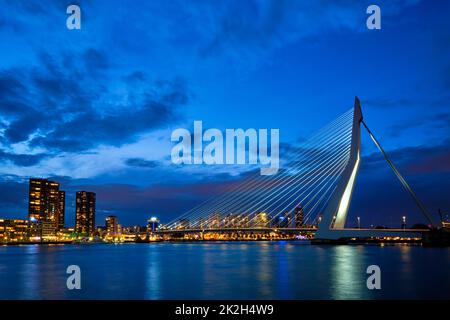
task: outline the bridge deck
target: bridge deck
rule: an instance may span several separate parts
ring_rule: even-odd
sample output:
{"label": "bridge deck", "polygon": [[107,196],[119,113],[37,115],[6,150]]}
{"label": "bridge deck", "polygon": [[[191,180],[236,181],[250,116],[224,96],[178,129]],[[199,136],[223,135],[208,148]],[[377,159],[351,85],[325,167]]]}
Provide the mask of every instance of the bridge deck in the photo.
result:
{"label": "bridge deck", "polygon": [[194,229],[185,229],[163,230],[158,230],[154,233],[162,233],[160,234],[169,233],[197,233],[204,232],[202,233],[211,232],[225,233],[234,232],[284,232],[288,233],[307,232],[313,232],[317,230],[316,228],[213,228],[203,229],[198,228]]}
{"label": "bridge deck", "polygon": [[[316,232],[318,228],[218,228],[204,229],[196,228],[194,229],[182,229],[158,230],[154,232],[157,234],[190,233],[212,233],[216,232],[219,233],[242,232],[276,232],[289,233],[312,232]],[[368,237],[401,236],[409,236],[407,235],[416,236],[424,232],[428,232],[428,229],[370,229],[348,228],[343,229],[332,229],[344,237]]]}

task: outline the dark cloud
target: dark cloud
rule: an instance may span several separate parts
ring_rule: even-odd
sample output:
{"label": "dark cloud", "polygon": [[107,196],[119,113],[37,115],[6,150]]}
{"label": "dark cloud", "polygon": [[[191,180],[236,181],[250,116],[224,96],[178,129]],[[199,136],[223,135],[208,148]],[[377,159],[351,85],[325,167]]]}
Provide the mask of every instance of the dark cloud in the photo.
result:
{"label": "dark cloud", "polygon": [[39,127],[39,122],[35,120],[37,119],[37,114],[28,113],[24,113],[23,116],[10,124],[5,131],[4,137],[11,143],[15,143],[27,140],[30,134],[36,131]]}
{"label": "dark cloud", "polygon": [[124,81],[126,82],[133,83],[145,81],[147,77],[145,75],[142,71],[135,71],[123,77]]}
{"label": "dark cloud", "polygon": [[109,67],[108,57],[102,52],[98,50],[91,48],[87,50],[86,50],[84,54],[84,58],[86,67],[86,69],[90,74],[95,75],[104,70],[107,70]]}
{"label": "dark cloud", "polygon": [[94,147],[99,144],[118,145],[133,141],[139,133],[147,132],[169,122],[175,118],[175,113],[171,105],[161,103],[149,97],[141,108],[132,112],[128,110],[122,110],[105,115],[93,110],[90,112],[84,112],[71,120],[64,122],[54,130],[45,136],[34,139],[32,143],[54,150],[73,151],[86,150]]}
{"label": "dark cloud", "polygon": [[[441,144],[432,146],[424,145],[413,147],[408,147],[392,150],[388,150],[387,153],[396,166],[400,168],[402,172],[409,174],[421,173],[422,172],[439,173],[450,172],[450,163],[447,158],[450,158],[450,140],[448,139]],[[387,168],[388,165],[380,152],[376,152],[366,156],[364,156],[362,162],[365,163],[368,171],[381,168]]]}
{"label": "dark cloud", "polygon": [[0,71],[0,111],[2,116],[10,116],[14,117],[19,116],[27,112],[30,108],[28,105],[28,100],[24,98],[24,95],[27,91],[25,86],[23,83],[23,77],[18,71],[13,69],[14,70],[6,70]]}
{"label": "dark cloud", "polygon": [[445,132],[450,133],[450,113],[446,112],[438,112],[432,116],[420,117],[404,121],[403,123],[394,125],[389,130],[389,135],[393,137],[398,137],[406,131],[412,129],[416,129],[423,128],[427,130],[443,130],[445,136]]}
{"label": "dark cloud", "polygon": [[141,158],[130,158],[125,161],[125,163],[129,166],[143,168],[155,168],[155,167],[159,166],[160,163],[157,161],[146,160]]}
{"label": "dark cloud", "polygon": [[4,70],[0,72],[0,104],[1,116],[7,125],[4,131],[3,144],[9,144],[26,141],[33,135],[30,145],[34,147],[39,146],[55,152],[68,151],[84,151],[95,147],[100,144],[116,146],[135,141],[140,134],[148,132],[178,119],[180,107],[188,103],[188,94],[186,86],[181,79],[148,81],[138,86],[130,80],[145,79],[144,72],[135,71],[128,79],[119,79],[120,90],[126,92],[118,99],[105,85],[108,81],[103,81],[101,86],[97,78],[102,73],[112,72],[106,56],[103,52],[90,48],[83,52],[80,59],[71,54],[63,53],[57,58],[48,54],[40,54],[39,59],[40,65],[36,67],[24,68],[20,70]]}
{"label": "dark cloud", "polygon": [[48,157],[50,155],[41,153],[42,154],[15,154],[2,151],[0,151],[0,163],[5,163],[3,162],[8,161],[18,166],[24,166],[22,167],[32,166],[37,164],[42,160]]}

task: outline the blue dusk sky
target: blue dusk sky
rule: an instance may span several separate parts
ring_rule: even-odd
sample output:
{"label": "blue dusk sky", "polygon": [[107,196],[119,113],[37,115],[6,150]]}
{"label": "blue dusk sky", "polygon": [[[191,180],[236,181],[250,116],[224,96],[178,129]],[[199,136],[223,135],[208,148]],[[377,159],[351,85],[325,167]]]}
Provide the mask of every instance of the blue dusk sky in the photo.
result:
{"label": "blue dusk sky", "polygon": [[[66,9],[70,1],[1,0],[0,5],[0,217],[27,218],[28,182],[29,177],[45,177],[61,182],[61,188],[67,192],[66,225],[74,225],[74,194],[78,189],[97,192],[97,224],[102,224],[107,215],[116,214],[124,225],[144,224],[154,214],[166,222],[220,191],[224,184],[237,180],[250,168],[246,166],[175,166],[170,162],[171,132],[177,127],[192,129],[194,120],[202,120],[204,128],[279,128],[281,142],[286,146],[296,144],[352,107],[355,94],[360,97],[366,122],[430,211],[436,214],[438,207],[447,213],[450,208],[450,111],[450,1],[357,1],[79,1],[74,3],[81,7],[81,30],[66,29]],[[362,224],[398,224],[401,216],[407,214],[411,222],[423,221],[413,203],[380,156],[372,142],[363,136],[363,158],[349,219],[362,215]],[[366,9],[372,3],[381,7],[381,30],[368,30]]]}

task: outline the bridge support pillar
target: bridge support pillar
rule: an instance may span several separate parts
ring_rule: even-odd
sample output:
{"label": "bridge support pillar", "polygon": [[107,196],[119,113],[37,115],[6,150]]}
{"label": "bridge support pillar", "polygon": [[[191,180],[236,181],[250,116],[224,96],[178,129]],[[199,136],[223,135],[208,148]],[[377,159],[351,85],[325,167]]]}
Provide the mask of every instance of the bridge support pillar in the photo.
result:
{"label": "bridge support pillar", "polygon": [[342,176],[322,216],[315,238],[318,239],[323,239],[336,240],[340,238],[339,232],[335,232],[344,228],[357,175],[360,163],[360,124],[363,118],[359,99],[355,96],[353,119],[350,155],[348,162],[342,174]]}

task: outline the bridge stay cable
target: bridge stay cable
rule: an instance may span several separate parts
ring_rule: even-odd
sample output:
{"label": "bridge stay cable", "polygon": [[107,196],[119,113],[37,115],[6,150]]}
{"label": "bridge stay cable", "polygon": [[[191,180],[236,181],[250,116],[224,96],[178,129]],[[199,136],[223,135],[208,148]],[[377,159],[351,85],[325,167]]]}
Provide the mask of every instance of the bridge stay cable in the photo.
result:
{"label": "bridge stay cable", "polygon": [[[255,188],[265,184],[271,180],[270,176],[261,177],[257,169],[253,174],[250,175],[238,184],[233,185],[227,189],[224,195],[217,197],[213,197],[203,202],[189,210],[181,216],[173,220],[168,224],[169,228],[174,227],[179,220],[183,218],[194,218],[194,216],[200,217],[213,207],[219,208],[224,205],[228,206],[233,203],[235,203],[239,200],[245,195],[245,191],[251,188]],[[352,115],[352,108],[339,117],[319,130],[306,141],[302,147],[297,148],[297,152],[294,154],[295,159],[290,161],[296,161],[299,157],[306,155],[302,151],[307,150],[306,154],[315,151],[312,147],[314,142],[322,141],[326,141],[335,128],[340,128]],[[289,174],[288,170],[284,170],[280,176],[284,176]],[[251,194],[246,195],[251,197]]]}
{"label": "bridge stay cable", "polygon": [[422,213],[430,223],[433,227],[435,225],[431,216],[423,204],[407,182],[396,167],[392,161],[389,156],[382,147],[369,128],[365,122],[362,119],[361,122],[367,131],[372,140],[376,146],[382,154],[384,158],[391,168],[396,176],[399,180],[403,186],[408,192]]}
{"label": "bridge stay cable", "polygon": [[[307,140],[308,147],[303,146],[296,149],[300,150],[294,159],[289,160],[290,168],[283,170],[280,176],[260,179],[252,177],[246,187],[239,186],[232,192],[204,203],[188,211],[181,217],[191,222],[190,227],[200,227],[204,224],[210,224],[215,217],[214,213],[221,213],[225,211],[236,216],[236,209],[242,212],[239,217],[245,214],[250,218],[249,224],[255,219],[258,208],[278,208],[293,198],[295,203],[299,201],[298,192],[305,189],[300,195],[310,190],[307,196],[313,191],[323,185],[320,189],[331,190],[331,185],[326,189],[327,178],[327,174],[333,174],[341,169],[342,165],[338,164],[347,159],[346,152],[335,152],[339,150],[346,151],[350,136],[351,128],[348,124],[353,117],[353,110],[349,110],[325,127],[319,131],[320,133]],[[170,228],[176,227],[180,217],[169,225]],[[311,197],[308,203],[314,208],[319,204],[311,204],[315,197]],[[279,212],[270,219],[271,223],[283,210]],[[204,220],[203,216],[209,214],[208,219]],[[319,200],[323,199],[325,195],[322,195]],[[329,164],[335,163],[330,168]],[[340,158],[338,162],[334,161]],[[336,168],[330,171],[332,167]]]}
{"label": "bridge stay cable", "polygon": [[[202,204],[198,206],[193,210],[192,209],[182,216],[178,218],[178,222],[182,217],[191,219],[198,218],[213,211],[221,211],[225,209],[230,210],[238,206],[242,206],[243,202],[254,197],[269,185],[273,184],[274,177],[260,177],[258,175],[233,189],[235,190],[213,199],[213,201],[206,201]],[[333,137],[337,140],[340,134],[336,134],[337,130],[344,132],[345,125],[343,125],[351,116],[352,112],[346,112],[345,114],[323,128],[329,130],[319,130],[320,134],[313,135],[314,139],[308,139],[306,145],[310,145],[308,147],[304,146],[302,148],[298,148],[299,152],[295,156],[295,162],[300,157],[310,154],[312,157],[317,151],[317,141],[323,141],[321,145],[326,145],[330,143],[330,138]],[[293,175],[285,169],[282,173],[276,176],[279,181],[280,177]],[[177,220],[174,220],[170,226],[170,227],[174,227]],[[252,189],[254,191],[247,192]],[[195,224],[199,224],[198,220]],[[209,221],[201,221],[204,223]]]}

